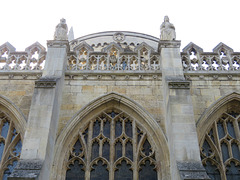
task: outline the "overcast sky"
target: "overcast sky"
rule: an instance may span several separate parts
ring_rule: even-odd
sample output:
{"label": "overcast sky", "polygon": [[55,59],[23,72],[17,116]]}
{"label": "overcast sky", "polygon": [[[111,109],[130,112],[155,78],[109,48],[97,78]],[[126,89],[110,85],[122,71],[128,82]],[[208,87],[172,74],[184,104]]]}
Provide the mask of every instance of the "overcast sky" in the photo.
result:
{"label": "overcast sky", "polygon": [[27,47],[37,41],[46,47],[46,41],[53,39],[55,28],[61,18],[65,18],[69,28],[73,26],[75,39],[88,34],[105,31],[133,31],[151,35],[156,37],[160,37],[160,26],[163,21],[165,15],[169,15],[170,22],[174,24],[176,31],[177,39],[182,41],[181,50],[190,42],[193,42],[204,49],[204,51],[211,51],[220,41],[234,49],[234,51],[240,52],[240,0],[159,0],[90,0],[67,0],[63,1],[59,0],[0,0],[0,15],[1,19],[0,32],[0,45],[8,41],[19,51],[23,51]]}

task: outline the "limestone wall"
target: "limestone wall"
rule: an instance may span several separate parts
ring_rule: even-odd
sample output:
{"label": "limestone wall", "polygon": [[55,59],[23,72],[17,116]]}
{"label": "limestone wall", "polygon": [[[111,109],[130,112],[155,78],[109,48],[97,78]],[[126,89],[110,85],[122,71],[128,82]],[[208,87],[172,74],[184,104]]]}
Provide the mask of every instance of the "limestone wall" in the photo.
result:
{"label": "limestone wall", "polygon": [[29,79],[23,79],[22,76],[16,76],[11,79],[10,80],[8,76],[1,76],[0,83],[0,94],[8,99],[13,103],[21,110],[25,117],[27,119],[29,112],[30,107],[36,79],[34,78],[29,77]]}
{"label": "limestone wall", "polygon": [[221,80],[192,80],[191,89],[191,93],[193,105],[195,120],[197,122],[206,109],[210,107],[213,103],[217,101],[219,98],[224,97],[229,94],[235,92],[239,93],[240,91],[240,82],[237,80],[223,80],[219,79]]}
{"label": "limestone wall", "polygon": [[158,123],[163,127],[163,121],[161,121],[163,117],[163,106],[162,83],[160,80],[135,80],[137,81],[129,80],[124,80],[120,81],[116,80],[107,81],[99,80],[87,80],[69,79],[65,80],[65,84],[63,92],[63,96],[61,108],[59,124],[59,128],[58,132],[60,133],[61,130],[67,123],[80,109],[88,104],[88,103],[101,96],[113,92],[115,92],[125,96],[133,100],[149,112]]}

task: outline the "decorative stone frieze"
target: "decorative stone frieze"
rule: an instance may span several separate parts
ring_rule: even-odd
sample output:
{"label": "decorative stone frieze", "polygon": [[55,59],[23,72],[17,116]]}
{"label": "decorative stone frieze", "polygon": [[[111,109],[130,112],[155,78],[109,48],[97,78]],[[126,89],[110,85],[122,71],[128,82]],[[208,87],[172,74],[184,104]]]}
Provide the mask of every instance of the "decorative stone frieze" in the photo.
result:
{"label": "decorative stone frieze", "polygon": [[218,75],[213,75],[213,79],[216,80],[218,79]]}
{"label": "decorative stone frieze", "polygon": [[24,74],[23,76],[22,74],[23,79],[27,79],[28,75]]}
{"label": "decorative stone frieze", "polygon": [[119,42],[121,42],[125,40],[125,35],[123,33],[119,32],[115,33],[113,36],[113,40]]}
{"label": "decorative stone frieze", "polygon": [[189,89],[190,87],[190,82],[188,81],[178,81],[174,82],[169,82],[168,85],[169,83],[169,88],[172,89]]}
{"label": "decorative stone frieze", "polygon": [[227,78],[230,80],[232,80],[233,76],[231,75],[227,75]]}
{"label": "decorative stone frieze", "polygon": [[220,73],[229,72],[239,71],[240,69],[240,53],[238,52],[234,52],[232,48],[229,47],[223,43],[219,43],[213,50],[213,52],[204,52],[203,49],[193,43],[189,43],[184,49],[183,47],[183,51],[181,54],[183,68],[185,72],[197,72],[201,73],[204,72],[208,73],[212,72],[216,72]]}
{"label": "decorative stone frieze", "polygon": [[39,80],[35,81],[35,87],[38,88],[54,88],[56,85],[57,79],[55,78],[40,78]]}
{"label": "decorative stone frieze", "polygon": [[11,73],[8,77],[10,78],[8,79],[13,79],[14,77],[13,73],[12,75]]}

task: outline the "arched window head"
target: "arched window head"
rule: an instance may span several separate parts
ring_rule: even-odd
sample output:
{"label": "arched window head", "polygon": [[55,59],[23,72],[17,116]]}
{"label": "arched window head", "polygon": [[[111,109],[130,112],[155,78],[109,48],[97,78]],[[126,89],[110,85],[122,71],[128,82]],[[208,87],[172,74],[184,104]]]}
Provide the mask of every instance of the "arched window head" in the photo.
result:
{"label": "arched window head", "polygon": [[210,129],[206,134],[204,139],[201,145],[201,154],[202,162],[210,178],[218,180],[219,179],[225,180],[228,179],[236,180],[240,179],[240,143],[239,139],[240,135],[240,115],[239,106],[237,107],[233,107],[229,109],[220,116],[212,125]]}
{"label": "arched window head", "polygon": [[88,179],[93,180],[97,179],[124,180],[136,179],[143,180],[149,179],[153,180],[157,180],[156,160],[155,155],[155,151],[150,142],[147,132],[129,115],[119,110],[114,109],[110,109],[103,112],[89,122],[83,129],[79,130],[79,134],[68,153],[68,160],[67,165],[66,180],[75,179]]}
{"label": "arched window head", "polygon": [[1,111],[0,112],[0,179],[5,180],[7,180],[7,178],[12,172],[15,167],[16,166],[20,156],[22,145],[20,134],[17,131],[13,122],[9,116],[5,113]]}

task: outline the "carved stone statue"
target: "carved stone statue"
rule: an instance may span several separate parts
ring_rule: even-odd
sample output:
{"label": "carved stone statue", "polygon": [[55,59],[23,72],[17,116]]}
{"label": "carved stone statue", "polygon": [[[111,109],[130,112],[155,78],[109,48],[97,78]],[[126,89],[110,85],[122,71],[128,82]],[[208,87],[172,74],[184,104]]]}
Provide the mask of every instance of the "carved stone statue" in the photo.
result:
{"label": "carved stone statue", "polygon": [[67,37],[68,30],[67,23],[66,25],[66,21],[63,17],[60,21],[60,23],[56,26],[54,36],[54,40],[68,40],[68,35]]}
{"label": "carved stone statue", "polygon": [[168,16],[165,16],[164,18],[164,22],[161,24],[160,29],[161,34],[160,36],[160,40],[175,40],[176,38],[175,28],[174,25],[169,22],[169,20]]}

